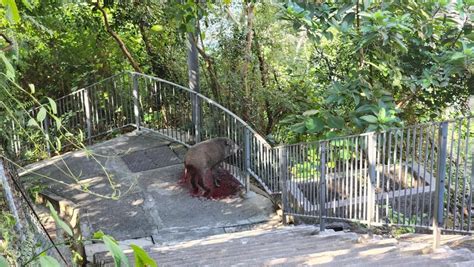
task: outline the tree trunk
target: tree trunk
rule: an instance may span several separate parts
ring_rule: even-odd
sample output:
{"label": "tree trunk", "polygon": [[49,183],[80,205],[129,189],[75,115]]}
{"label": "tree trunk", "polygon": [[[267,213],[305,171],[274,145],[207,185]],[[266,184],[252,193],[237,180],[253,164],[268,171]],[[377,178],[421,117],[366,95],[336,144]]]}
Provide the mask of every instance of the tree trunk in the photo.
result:
{"label": "tree trunk", "polygon": [[248,112],[252,104],[251,97],[251,92],[248,79],[248,70],[251,63],[251,58],[252,54],[251,47],[252,49],[253,31],[254,7],[254,3],[248,3],[246,8],[247,18],[247,30],[246,41],[245,58],[244,63],[242,69],[242,81],[244,82],[245,94],[245,103],[246,107],[244,107],[243,112],[243,116],[246,121],[250,120]]}

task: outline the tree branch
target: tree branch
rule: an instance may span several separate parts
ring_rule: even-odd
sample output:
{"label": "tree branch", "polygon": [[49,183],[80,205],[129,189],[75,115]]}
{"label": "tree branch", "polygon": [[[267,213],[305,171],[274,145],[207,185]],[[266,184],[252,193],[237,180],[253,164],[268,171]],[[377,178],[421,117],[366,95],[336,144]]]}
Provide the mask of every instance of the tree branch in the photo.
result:
{"label": "tree branch", "polygon": [[4,33],[0,33],[0,37],[2,37],[8,45],[2,48],[1,49],[0,51],[3,52],[4,52],[8,51],[12,49],[14,44],[12,40],[5,35]]}
{"label": "tree branch", "polygon": [[141,73],[143,72],[140,67],[139,65],[132,56],[128,50],[125,44],[121,39],[116,32],[112,30],[110,26],[107,18],[107,14],[103,7],[100,6],[99,1],[95,3],[95,7],[101,12],[104,20],[105,28],[106,26],[106,31],[112,36],[119,46],[119,47],[130,63],[134,69],[136,71]]}

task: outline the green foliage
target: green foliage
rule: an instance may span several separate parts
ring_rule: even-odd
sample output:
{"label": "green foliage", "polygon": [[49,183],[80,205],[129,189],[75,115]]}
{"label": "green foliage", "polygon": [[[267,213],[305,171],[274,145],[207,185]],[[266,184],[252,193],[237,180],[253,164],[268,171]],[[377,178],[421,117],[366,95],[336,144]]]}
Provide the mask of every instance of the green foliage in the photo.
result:
{"label": "green foliage", "polygon": [[135,266],[142,267],[148,266],[153,267],[157,267],[157,265],[155,261],[151,258],[149,256],[146,251],[145,251],[141,248],[140,247],[133,244],[131,244],[131,248],[133,249],[135,261]]}
{"label": "green foliage", "polygon": [[47,205],[50,211],[51,215],[58,226],[62,229],[71,237],[73,237],[73,233],[71,228],[70,228],[68,224],[67,224],[62,220],[59,217],[55,209],[50,202],[47,202]]}
{"label": "green foliage", "polygon": [[[104,243],[114,259],[115,266],[129,266],[129,262],[127,257],[125,255],[122,250],[119,246],[117,241],[112,237],[104,234],[102,231],[97,231],[99,232],[94,233],[93,238],[100,240]],[[135,260],[135,266],[144,267],[146,266],[155,267],[157,266],[156,262],[141,248],[133,244],[132,243],[131,248],[132,248]]]}
{"label": "green foliage", "polygon": [[[314,72],[313,82],[323,96],[321,100],[314,102],[309,114],[303,110],[300,116],[289,117],[281,122],[283,126],[309,140],[325,138],[328,130],[341,134],[383,130],[395,126],[400,126],[403,121],[411,122],[421,122],[440,117],[449,105],[463,106],[472,90],[473,76],[473,65],[472,4],[468,1],[459,1],[455,4],[445,4],[438,2],[427,2],[409,1],[401,6],[398,2],[357,1],[349,3],[328,2],[319,4],[303,4],[289,3],[284,6],[281,18],[292,23],[294,29],[307,35],[314,46],[312,61]],[[345,123],[343,129],[336,127],[342,125],[341,120]]]}
{"label": "green foliage", "polygon": [[119,246],[116,240],[112,237],[106,235],[101,231],[94,233],[93,238],[102,240],[111,254],[114,259],[115,266],[129,266],[128,258],[125,255],[122,250]]}
{"label": "green foliage", "polygon": [[61,266],[58,261],[54,258],[45,254],[42,254],[38,259],[39,265],[42,267],[59,267]]}
{"label": "green foliage", "polygon": [[9,265],[5,257],[4,257],[0,255],[0,267],[8,267]]}

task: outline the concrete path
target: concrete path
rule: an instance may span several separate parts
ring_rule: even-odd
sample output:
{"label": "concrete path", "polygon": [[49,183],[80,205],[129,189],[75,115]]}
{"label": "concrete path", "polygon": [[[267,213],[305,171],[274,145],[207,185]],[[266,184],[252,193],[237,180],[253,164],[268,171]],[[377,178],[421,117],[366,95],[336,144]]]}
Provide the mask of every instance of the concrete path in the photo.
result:
{"label": "concrete path", "polygon": [[[73,152],[28,166],[29,172],[22,174],[23,179],[29,183],[40,181],[47,184],[46,193],[50,192],[74,203],[80,208],[81,229],[86,239],[99,229],[119,240],[140,239],[142,245],[171,242],[179,240],[189,240],[227,232],[253,224],[265,222],[274,218],[272,201],[262,196],[251,192],[244,198],[238,196],[229,199],[213,200],[191,197],[187,191],[177,184],[183,170],[182,158],[186,150],[183,146],[169,141],[155,133],[144,130],[126,134],[90,147],[93,157],[87,155],[86,151]],[[114,193],[106,176],[110,175],[114,185],[122,194],[118,200],[109,199],[80,191],[74,179],[95,193],[110,197]],[[43,177],[44,175],[70,185],[63,185]]]}

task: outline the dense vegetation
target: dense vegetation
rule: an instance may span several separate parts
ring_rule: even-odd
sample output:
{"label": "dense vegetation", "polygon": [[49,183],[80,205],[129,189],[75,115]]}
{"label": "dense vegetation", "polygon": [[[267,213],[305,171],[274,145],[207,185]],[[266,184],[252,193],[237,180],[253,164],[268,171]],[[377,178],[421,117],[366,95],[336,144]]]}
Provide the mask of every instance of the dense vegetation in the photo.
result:
{"label": "dense vegetation", "polygon": [[467,100],[473,89],[474,54],[472,25],[473,1],[427,1],[423,3],[416,1],[331,1],[323,3],[229,1],[222,4],[183,2],[139,1],[123,4],[117,1],[71,3],[60,1],[25,1],[17,1],[19,14],[12,13],[7,4],[15,1],[5,1],[0,24],[3,39],[1,56],[6,65],[2,66],[4,71],[14,71],[16,81],[25,88],[34,83],[37,96],[58,97],[78,88],[126,69],[149,73],[183,85],[187,85],[186,44],[186,32],[192,33],[200,54],[201,86],[203,92],[251,122],[259,132],[287,142],[381,129],[406,123],[414,123],[455,116],[467,112]]}

